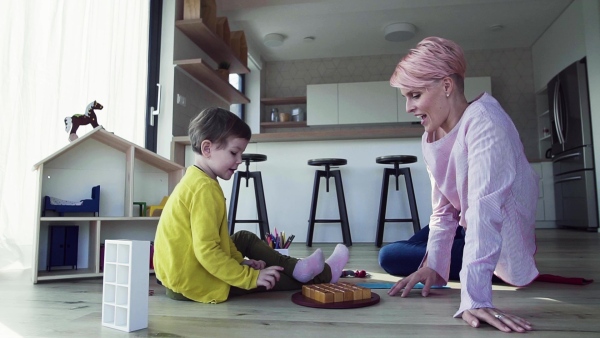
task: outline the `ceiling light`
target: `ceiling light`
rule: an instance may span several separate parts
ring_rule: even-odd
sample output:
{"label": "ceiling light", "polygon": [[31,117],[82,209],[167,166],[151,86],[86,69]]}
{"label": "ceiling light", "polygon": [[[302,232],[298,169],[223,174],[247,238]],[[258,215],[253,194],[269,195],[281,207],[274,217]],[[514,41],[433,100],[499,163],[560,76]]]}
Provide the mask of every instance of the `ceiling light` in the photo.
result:
{"label": "ceiling light", "polygon": [[308,36],[304,38],[303,37],[303,41],[309,43],[309,42],[313,42],[315,39],[315,37],[313,36]]}
{"label": "ceiling light", "polygon": [[487,28],[491,31],[498,31],[503,29],[504,27],[503,25],[499,24],[495,24],[490,26]]}
{"label": "ceiling light", "polygon": [[384,35],[386,40],[394,42],[405,41],[409,40],[414,37],[416,31],[416,27],[412,24],[408,23],[392,23],[384,28]]}
{"label": "ceiling light", "polygon": [[264,45],[268,47],[278,47],[282,45],[283,45],[284,37],[283,35],[275,33],[271,33],[266,35],[265,34],[263,41]]}

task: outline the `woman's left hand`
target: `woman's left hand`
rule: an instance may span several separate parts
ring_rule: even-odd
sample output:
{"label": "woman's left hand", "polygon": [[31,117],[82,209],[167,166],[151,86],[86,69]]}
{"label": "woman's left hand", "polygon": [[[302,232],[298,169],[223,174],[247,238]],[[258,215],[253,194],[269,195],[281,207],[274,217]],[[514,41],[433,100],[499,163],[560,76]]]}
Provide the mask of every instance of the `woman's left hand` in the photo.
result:
{"label": "woman's left hand", "polygon": [[245,260],[240,264],[245,265],[247,265],[251,267],[256,270],[261,270],[265,268],[266,267],[266,263],[264,261],[260,260],[259,260],[247,259],[249,260]]}
{"label": "woman's left hand", "polygon": [[532,330],[531,323],[520,317],[505,312],[495,308],[479,308],[475,309],[465,310],[462,315],[462,319],[470,325],[475,328],[479,327],[481,321],[487,322],[489,324],[504,332],[511,332],[513,331],[523,333]]}

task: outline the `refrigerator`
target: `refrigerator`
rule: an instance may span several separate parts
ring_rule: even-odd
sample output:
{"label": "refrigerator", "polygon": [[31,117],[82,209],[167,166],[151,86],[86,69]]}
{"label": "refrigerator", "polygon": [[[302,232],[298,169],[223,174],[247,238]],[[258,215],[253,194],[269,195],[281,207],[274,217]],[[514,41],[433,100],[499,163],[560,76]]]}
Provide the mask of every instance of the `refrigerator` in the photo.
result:
{"label": "refrigerator", "polygon": [[586,61],[585,58],[572,64],[557,75],[548,84],[549,113],[552,129],[552,155],[556,212],[557,226],[593,231],[598,231],[598,210],[593,148]]}

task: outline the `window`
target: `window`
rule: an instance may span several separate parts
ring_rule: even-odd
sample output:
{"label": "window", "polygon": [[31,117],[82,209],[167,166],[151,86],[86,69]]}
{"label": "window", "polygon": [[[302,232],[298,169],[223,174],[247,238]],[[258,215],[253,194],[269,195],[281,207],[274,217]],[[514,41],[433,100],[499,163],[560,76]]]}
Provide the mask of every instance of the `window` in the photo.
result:
{"label": "window", "polygon": [[[245,95],[245,74],[229,74],[229,83],[240,92]],[[230,106],[230,111],[231,111],[243,120],[245,121],[245,104],[234,104]]]}

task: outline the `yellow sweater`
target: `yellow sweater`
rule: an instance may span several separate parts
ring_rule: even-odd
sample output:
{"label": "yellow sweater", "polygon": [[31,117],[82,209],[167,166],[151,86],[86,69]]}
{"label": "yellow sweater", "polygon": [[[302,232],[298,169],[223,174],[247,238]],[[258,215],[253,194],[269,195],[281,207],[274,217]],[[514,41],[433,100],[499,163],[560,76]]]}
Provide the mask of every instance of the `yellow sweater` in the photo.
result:
{"label": "yellow sweater", "polygon": [[228,228],[224,194],[219,184],[195,166],[191,166],[171,194],[160,217],[154,244],[154,265],[156,276],[166,287],[195,301],[206,303],[218,303],[226,300],[231,286],[246,289],[256,288],[259,271],[240,264],[243,260],[242,254],[237,250],[228,233]]}

